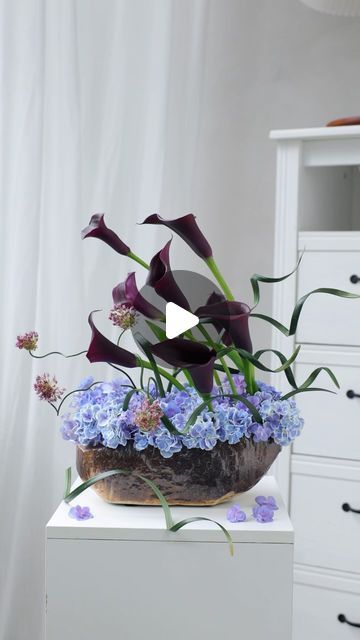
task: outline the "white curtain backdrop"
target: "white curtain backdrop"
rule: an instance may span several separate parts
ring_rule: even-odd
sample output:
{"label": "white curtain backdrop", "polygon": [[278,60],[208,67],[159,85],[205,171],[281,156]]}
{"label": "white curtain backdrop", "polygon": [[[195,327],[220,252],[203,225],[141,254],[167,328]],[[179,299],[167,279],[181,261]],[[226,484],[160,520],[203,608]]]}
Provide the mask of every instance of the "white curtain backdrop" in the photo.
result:
{"label": "white curtain backdrop", "polygon": [[[87,347],[90,335],[86,317],[90,309],[111,307],[111,288],[125,276],[130,264],[95,239],[81,243],[80,232],[93,212],[106,212],[106,220],[134,250],[148,260],[167,235],[152,228],[136,226],[147,214],[161,210],[164,174],[176,186],[174,215],[188,211],[197,135],[207,7],[203,0],[175,3],[164,0],[105,0],[2,0],[1,5],[1,151],[0,334],[1,373],[0,382],[0,640],[42,640],[44,617],[44,525],[61,499],[64,469],[75,460],[73,446],[62,441],[58,431],[59,421],[50,407],[36,399],[32,386],[36,373],[53,372],[69,390],[95,369],[83,358],[63,361],[58,355],[45,360],[33,360],[14,348],[16,335],[35,328],[40,336],[38,354],[57,349],[71,354]],[[169,145],[178,149],[170,177],[166,164]],[[103,329],[110,330],[104,312]]]}

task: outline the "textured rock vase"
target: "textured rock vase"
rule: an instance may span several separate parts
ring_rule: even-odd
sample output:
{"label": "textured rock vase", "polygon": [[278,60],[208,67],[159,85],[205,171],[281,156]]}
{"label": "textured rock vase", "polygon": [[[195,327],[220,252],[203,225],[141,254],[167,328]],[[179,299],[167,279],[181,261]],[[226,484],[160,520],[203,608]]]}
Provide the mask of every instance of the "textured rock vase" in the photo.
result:
{"label": "textured rock vase", "polygon": [[[150,447],[142,451],[136,451],[132,445],[112,449],[101,446],[91,447],[77,446],[77,469],[80,477],[84,482],[97,474],[108,470],[121,469],[145,476],[157,484],[170,505],[215,505],[230,499],[236,494],[249,490],[264,476],[282,448],[273,442],[256,442],[245,439],[237,444],[218,443],[212,451],[205,451],[198,449],[186,449],[168,459],[163,458],[157,449]],[[150,488],[139,478],[133,475],[123,475],[119,474],[93,484],[93,490],[106,501],[118,504],[158,505],[159,502]]]}

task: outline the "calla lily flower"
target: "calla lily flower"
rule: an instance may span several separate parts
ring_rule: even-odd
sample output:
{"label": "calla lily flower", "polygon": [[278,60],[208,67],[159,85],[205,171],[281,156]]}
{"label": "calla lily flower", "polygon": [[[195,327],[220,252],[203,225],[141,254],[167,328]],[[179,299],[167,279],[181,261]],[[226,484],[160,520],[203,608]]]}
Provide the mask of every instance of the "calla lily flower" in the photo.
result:
{"label": "calla lily flower", "polygon": [[252,351],[252,344],[250,336],[248,324],[250,312],[250,307],[246,304],[241,302],[224,300],[224,301],[206,305],[198,308],[195,313],[200,318],[209,318],[216,327],[221,326],[227,333],[236,347],[243,349],[251,353]]}
{"label": "calla lily flower", "polygon": [[203,394],[211,393],[213,386],[213,376],[214,364],[216,357],[216,352],[202,344],[181,338],[173,338],[175,339],[166,340],[151,346],[151,350],[154,355],[173,366],[183,368],[189,371],[196,389]]}
{"label": "calla lily flower", "polygon": [[[232,340],[228,333],[224,329],[223,325],[215,319],[212,322],[212,324],[218,333],[221,334],[222,332],[221,341],[227,346],[231,346]],[[226,299],[224,295],[215,291],[208,297],[206,305],[214,305],[214,304],[226,301]]]}
{"label": "calla lily flower", "polygon": [[190,310],[189,303],[177,284],[171,270],[170,265],[169,252],[171,243],[171,239],[164,247],[164,248],[153,257],[150,263],[150,267],[147,280],[147,284],[153,287],[158,295],[168,302],[172,302],[185,309]]}
{"label": "calla lily flower", "polygon": [[133,307],[138,312],[148,318],[157,320],[164,319],[164,313],[149,302],[141,295],[137,288],[135,272],[130,272],[125,281],[119,284],[113,289],[112,294],[114,304],[128,304]]}
{"label": "calla lily flower", "polygon": [[200,258],[205,259],[205,260],[212,256],[212,249],[205,237],[198,226],[194,215],[190,214],[171,220],[165,220],[157,214],[152,214],[146,218],[142,224],[152,224],[163,225],[167,227],[182,238]]}
{"label": "calla lily flower", "polygon": [[83,239],[93,237],[100,239],[111,247],[117,252],[123,255],[128,255],[130,252],[130,248],[119,238],[117,234],[106,226],[104,220],[104,214],[94,214],[91,218],[88,226],[83,229],[81,233],[81,238]]}
{"label": "calla lily flower", "polygon": [[92,318],[94,312],[91,312],[88,318],[88,322],[92,330],[92,337],[86,356],[91,363],[98,362],[105,362],[131,368],[138,366],[138,360],[136,355],[125,349],[120,347],[113,343],[100,332],[96,327]]}

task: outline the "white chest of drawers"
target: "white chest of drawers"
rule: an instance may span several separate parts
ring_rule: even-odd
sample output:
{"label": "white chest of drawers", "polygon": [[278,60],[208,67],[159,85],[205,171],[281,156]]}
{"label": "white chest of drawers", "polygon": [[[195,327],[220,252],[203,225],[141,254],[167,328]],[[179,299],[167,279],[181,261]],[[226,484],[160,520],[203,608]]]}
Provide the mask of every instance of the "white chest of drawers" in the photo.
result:
{"label": "white chest of drawers", "polygon": [[[360,300],[347,300],[315,293],[305,304],[294,340],[285,337],[277,331],[273,331],[273,348],[289,354],[296,343],[302,345],[295,369],[295,376],[299,385],[316,367],[327,366],[334,371],[342,388],[337,394],[309,393],[296,396],[306,423],[303,433],[291,448],[283,451],[276,464],[276,474],[284,497],[289,507],[295,530],[295,571],[293,640],[343,640],[360,638],[360,396],[360,345]],[[288,326],[295,301],[304,294],[319,287],[332,287],[360,293],[360,126],[272,132],[271,137],[277,140],[277,176],[275,254],[275,276],[290,272],[295,265],[300,251],[305,251],[298,274],[274,287],[273,316]],[[334,389],[331,381],[323,372],[316,381],[316,386]],[[274,385],[288,391],[287,382],[281,376],[274,376]]]}
{"label": "white chest of drawers", "polygon": [[[90,488],[78,499],[89,506],[95,518],[79,522],[68,517],[69,506],[62,502],[48,524],[46,531],[46,591],[47,595],[46,640],[166,640],[235,638],[289,640],[291,632],[293,555],[293,529],[274,478],[267,475],[250,491],[236,498],[248,515],[246,523],[227,522],[226,513],[230,503],[211,507],[172,507],[174,522],[190,517],[202,516],[215,519],[230,531],[234,542],[234,556],[230,556],[228,544],[221,531],[211,522],[194,522],[175,534],[166,530],[161,507],[139,507],[106,504]],[[266,524],[257,523],[250,515],[256,495],[274,495],[279,507],[273,522]]]}

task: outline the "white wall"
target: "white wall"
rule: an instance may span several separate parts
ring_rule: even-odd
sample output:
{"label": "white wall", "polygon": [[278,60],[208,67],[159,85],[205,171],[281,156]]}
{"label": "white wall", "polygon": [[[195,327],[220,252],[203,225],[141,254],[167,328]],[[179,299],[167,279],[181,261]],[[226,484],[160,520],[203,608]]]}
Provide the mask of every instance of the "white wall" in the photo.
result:
{"label": "white wall", "polygon": [[[249,299],[248,277],[255,271],[267,274],[272,273],[273,244],[275,167],[275,143],[268,140],[269,129],[321,126],[335,117],[360,114],[359,64],[360,60],[360,19],[337,18],[312,11],[297,0],[211,0],[208,4],[208,20],[204,78],[196,163],[194,168],[192,194],[183,198],[171,181],[164,185],[163,213],[179,212],[191,208],[198,216],[216,250],[216,255],[238,296]],[[259,349],[269,344],[270,330],[263,322],[253,320],[253,332]],[[270,309],[272,285],[263,285],[265,308]],[[175,162],[177,153],[174,147],[168,163]]]}

